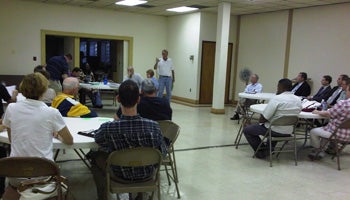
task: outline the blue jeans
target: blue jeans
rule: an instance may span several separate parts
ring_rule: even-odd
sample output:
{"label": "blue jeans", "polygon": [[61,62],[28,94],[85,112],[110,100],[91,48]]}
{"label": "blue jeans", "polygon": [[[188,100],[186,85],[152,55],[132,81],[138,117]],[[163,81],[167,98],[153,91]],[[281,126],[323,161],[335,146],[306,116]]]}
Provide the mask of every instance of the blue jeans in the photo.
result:
{"label": "blue jeans", "polygon": [[172,83],[172,77],[165,76],[161,76],[160,74],[159,79],[159,86],[158,97],[163,97],[164,86],[166,90],[166,97],[170,104],[171,95]]}

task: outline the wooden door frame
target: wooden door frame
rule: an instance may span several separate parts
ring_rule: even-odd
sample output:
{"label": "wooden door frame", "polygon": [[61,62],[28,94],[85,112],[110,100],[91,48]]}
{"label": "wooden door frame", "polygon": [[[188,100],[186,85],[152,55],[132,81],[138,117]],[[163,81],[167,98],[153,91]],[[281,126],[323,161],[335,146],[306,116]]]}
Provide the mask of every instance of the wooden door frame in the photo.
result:
{"label": "wooden door frame", "polygon": [[[226,102],[226,98],[224,96],[225,103],[229,103],[230,103],[230,89],[231,83],[232,61],[234,49],[233,44],[234,43],[230,42],[228,44],[229,47],[231,45],[232,46],[231,55],[229,55],[227,56],[227,60],[228,62],[230,57],[230,66],[228,67],[226,62],[226,78],[228,73],[228,80],[225,81],[225,95],[227,91],[228,93],[227,98],[227,102]],[[202,78],[203,68],[202,70],[203,60],[203,44],[206,43],[215,43],[216,45],[216,41],[209,41],[203,40],[202,43],[202,49],[201,60],[201,64],[200,68],[201,70],[200,74],[199,95],[198,104],[201,100],[201,94],[200,96],[202,89],[202,83],[201,85]],[[229,81],[227,85],[228,87],[227,89],[226,86],[227,81]],[[215,67],[215,62],[214,64],[214,69]],[[228,68],[229,70],[229,71],[227,70]],[[215,72],[215,69],[214,70]]]}
{"label": "wooden door frame", "polygon": [[46,35],[63,36],[69,37],[73,37],[74,39],[74,56],[73,61],[74,66],[80,66],[80,38],[91,38],[102,39],[117,40],[121,40],[126,41],[129,43],[128,52],[128,63],[131,67],[132,66],[133,56],[133,37],[121,36],[106,35],[98,34],[93,34],[74,32],[66,32],[62,31],[46,30],[42,29],[41,32],[41,63],[44,64],[46,63]]}

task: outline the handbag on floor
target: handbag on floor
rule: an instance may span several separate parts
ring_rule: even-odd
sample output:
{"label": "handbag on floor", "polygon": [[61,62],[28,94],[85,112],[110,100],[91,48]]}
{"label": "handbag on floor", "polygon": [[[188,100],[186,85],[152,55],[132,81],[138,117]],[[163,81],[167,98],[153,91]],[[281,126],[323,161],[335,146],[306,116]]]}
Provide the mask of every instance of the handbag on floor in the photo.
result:
{"label": "handbag on floor", "polygon": [[42,180],[32,179],[25,180],[21,182],[17,189],[17,191],[20,195],[20,196],[19,200],[41,200],[53,198],[58,196],[59,185],[57,184],[60,184],[61,191],[60,192],[60,196],[64,199],[64,194],[67,193],[68,188],[67,183],[66,185],[67,180],[66,178],[61,176],[56,180],[54,180],[58,178],[54,177],[50,177],[46,179]]}

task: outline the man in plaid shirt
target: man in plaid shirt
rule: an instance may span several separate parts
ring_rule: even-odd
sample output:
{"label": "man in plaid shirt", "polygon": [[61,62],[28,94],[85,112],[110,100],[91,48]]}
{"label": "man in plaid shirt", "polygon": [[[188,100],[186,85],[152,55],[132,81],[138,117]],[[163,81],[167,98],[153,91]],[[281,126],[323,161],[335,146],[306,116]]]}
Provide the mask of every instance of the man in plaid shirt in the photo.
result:
{"label": "man in plaid shirt", "polygon": [[[311,144],[314,148],[319,149],[322,145],[321,144],[326,141],[321,138],[329,138],[336,128],[338,126],[345,120],[350,118],[350,85],[348,80],[347,85],[346,94],[347,98],[346,100],[342,100],[338,102],[331,108],[325,111],[321,111],[315,110],[313,113],[330,118],[329,122],[326,126],[312,129],[310,132],[310,140]],[[350,129],[339,129],[337,133],[338,140],[343,141],[350,141]],[[324,155],[323,151],[319,153],[316,158],[316,150],[308,155],[310,159],[317,160],[322,159]]]}
{"label": "man in plaid shirt", "polygon": [[[120,119],[115,121],[102,124],[95,134],[95,142],[100,146],[100,150],[92,154],[92,171],[96,185],[99,199],[106,199],[105,170],[106,160],[109,154],[115,150],[119,150],[140,147],[151,147],[159,149],[164,156],[166,153],[166,146],[161,133],[159,124],[157,122],[141,117],[137,112],[137,104],[140,100],[139,89],[136,83],[131,80],[126,80],[120,85],[119,90],[118,100],[121,104],[122,111],[122,115]],[[153,166],[147,166],[136,168],[126,168],[115,166],[113,168],[114,175],[122,179],[129,181],[138,181],[150,178],[153,172]]]}

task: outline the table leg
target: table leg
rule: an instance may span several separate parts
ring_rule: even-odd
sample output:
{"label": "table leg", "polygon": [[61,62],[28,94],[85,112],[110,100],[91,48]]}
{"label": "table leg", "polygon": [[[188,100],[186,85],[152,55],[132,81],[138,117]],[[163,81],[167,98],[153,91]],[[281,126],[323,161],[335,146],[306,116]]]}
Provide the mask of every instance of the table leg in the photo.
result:
{"label": "table leg", "polygon": [[60,149],[57,149],[54,156],[54,161],[56,161],[59,153]]}
{"label": "table leg", "polygon": [[297,151],[299,155],[300,150],[306,149],[310,147],[306,146],[307,140],[308,140],[308,136],[309,128],[311,128],[313,124],[314,123],[311,123],[308,119],[304,119],[305,123],[306,121],[305,125],[304,136],[304,141],[302,145],[302,146],[299,147]]}
{"label": "table leg", "polygon": [[[74,149],[74,150],[79,157],[89,169],[91,169],[91,165],[87,162],[83,156],[85,156],[85,154],[82,149],[79,149],[79,151],[76,149]],[[81,151],[81,155],[80,153]]]}

